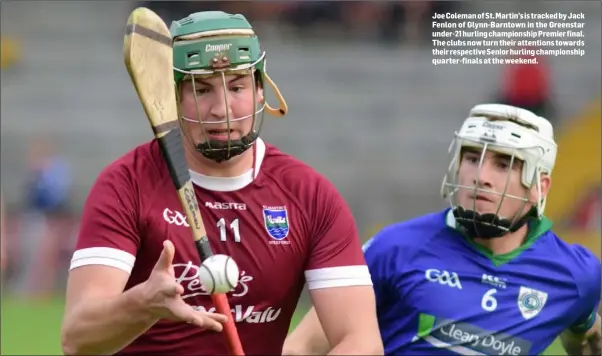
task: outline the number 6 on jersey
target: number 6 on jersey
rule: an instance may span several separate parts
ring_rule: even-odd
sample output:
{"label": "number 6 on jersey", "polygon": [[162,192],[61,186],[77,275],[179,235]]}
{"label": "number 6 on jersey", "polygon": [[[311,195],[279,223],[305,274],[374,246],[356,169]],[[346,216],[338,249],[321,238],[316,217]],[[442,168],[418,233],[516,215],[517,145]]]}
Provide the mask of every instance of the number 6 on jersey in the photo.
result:
{"label": "number 6 on jersey", "polygon": [[497,308],[497,304],[498,304],[496,299],[493,295],[498,292],[497,291],[496,289],[492,288],[487,291],[483,296],[481,300],[481,307],[486,311],[491,312],[496,310]]}

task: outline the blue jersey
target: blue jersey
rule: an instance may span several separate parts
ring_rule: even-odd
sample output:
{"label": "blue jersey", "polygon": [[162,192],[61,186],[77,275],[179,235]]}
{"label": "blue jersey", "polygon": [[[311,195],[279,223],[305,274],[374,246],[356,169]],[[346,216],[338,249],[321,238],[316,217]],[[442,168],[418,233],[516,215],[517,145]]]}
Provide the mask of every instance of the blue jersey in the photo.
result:
{"label": "blue jersey", "polygon": [[507,254],[493,256],[490,252],[466,237],[455,228],[455,220],[449,209],[442,212],[428,215],[386,227],[364,245],[365,255],[372,277],[376,295],[379,324],[386,354],[529,355],[542,354],[564,329],[571,328],[576,331],[585,331],[593,325],[601,293],[601,268],[599,259],[584,247],[565,243],[550,230],[552,223],[545,218],[529,227],[529,236],[522,248]]}

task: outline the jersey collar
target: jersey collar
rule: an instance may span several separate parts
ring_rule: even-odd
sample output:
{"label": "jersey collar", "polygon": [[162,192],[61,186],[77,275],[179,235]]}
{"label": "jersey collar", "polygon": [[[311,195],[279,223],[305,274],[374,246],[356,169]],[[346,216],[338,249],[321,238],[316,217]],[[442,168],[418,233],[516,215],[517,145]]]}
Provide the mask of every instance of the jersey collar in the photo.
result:
{"label": "jersey collar", "polygon": [[266,146],[264,142],[261,138],[258,138],[253,148],[255,152],[255,169],[250,169],[242,175],[235,177],[216,177],[204,175],[194,171],[190,170],[191,179],[194,184],[202,188],[213,191],[219,191],[224,192],[240,190],[250,184],[258,176],[266,151]]}
{"label": "jersey collar", "polygon": [[499,266],[510,261],[518,256],[530,247],[541,237],[547,232],[551,230],[552,222],[545,216],[538,220],[533,220],[528,224],[529,231],[524,243],[516,249],[507,253],[495,255],[492,251],[477,243],[475,241],[464,234],[457,223],[452,211],[450,208],[445,215],[447,228],[448,227],[460,233],[464,237],[468,244],[472,246],[481,253],[487,257],[493,262],[495,266]]}

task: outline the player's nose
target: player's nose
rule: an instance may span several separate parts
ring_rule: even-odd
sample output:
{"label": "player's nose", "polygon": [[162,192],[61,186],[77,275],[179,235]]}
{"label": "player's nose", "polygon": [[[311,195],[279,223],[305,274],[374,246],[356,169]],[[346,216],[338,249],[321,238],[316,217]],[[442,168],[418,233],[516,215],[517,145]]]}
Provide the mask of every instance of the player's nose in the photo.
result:
{"label": "player's nose", "polygon": [[230,98],[227,97],[228,94],[224,91],[218,90],[214,96],[211,105],[208,121],[224,121],[229,117],[231,120],[232,116],[232,112],[229,103]]}
{"label": "player's nose", "polygon": [[478,167],[475,177],[474,185],[480,188],[491,189],[493,185],[492,178],[492,170],[490,166],[489,168],[489,164],[486,159],[482,165]]}

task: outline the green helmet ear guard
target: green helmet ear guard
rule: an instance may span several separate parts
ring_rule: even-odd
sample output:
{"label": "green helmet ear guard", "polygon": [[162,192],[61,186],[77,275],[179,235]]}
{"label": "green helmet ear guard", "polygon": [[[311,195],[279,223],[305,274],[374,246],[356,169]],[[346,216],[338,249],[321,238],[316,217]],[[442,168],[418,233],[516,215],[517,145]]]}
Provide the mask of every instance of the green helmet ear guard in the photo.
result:
{"label": "green helmet ear guard", "polygon": [[264,99],[265,109],[271,116],[282,117],[288,113],[288,107],[284,98],[276,85],[266,72],[266,52],[262,50],[258,38],[250,24],[242,14],[228,14],[219,10],[194,13],[183,19],[173,22],[170,28],[173,40],[174,77],[177,86],[189,75],[200,76],[210,76],[219,73],[234,74],[238,72],[255,71],[259,74],[259,79],[262,85],[268,84],[273,90],[279,103],[279,109],[271,107]]}

